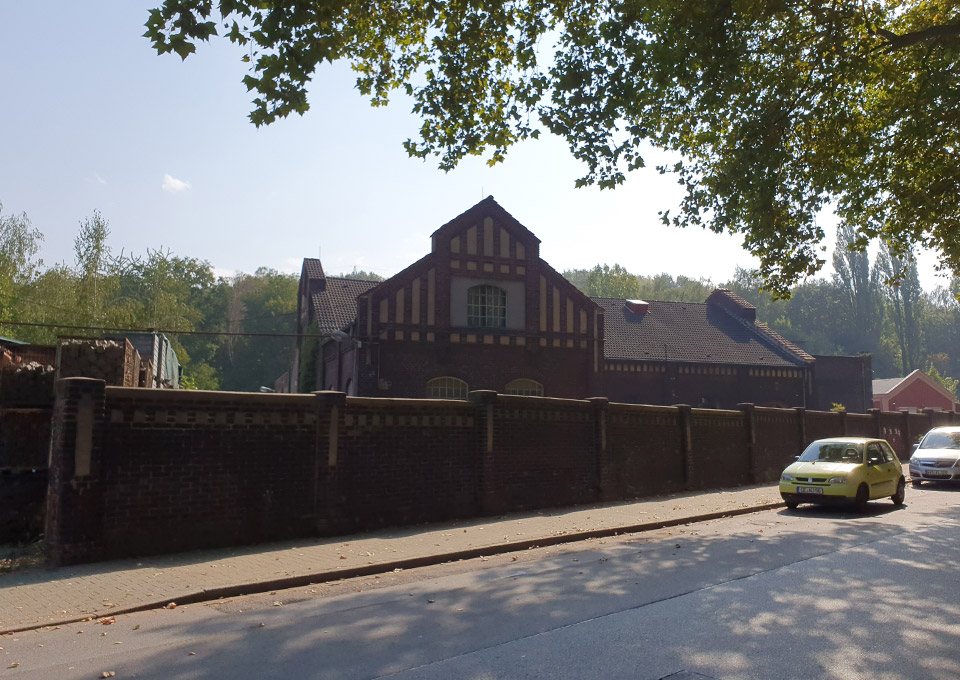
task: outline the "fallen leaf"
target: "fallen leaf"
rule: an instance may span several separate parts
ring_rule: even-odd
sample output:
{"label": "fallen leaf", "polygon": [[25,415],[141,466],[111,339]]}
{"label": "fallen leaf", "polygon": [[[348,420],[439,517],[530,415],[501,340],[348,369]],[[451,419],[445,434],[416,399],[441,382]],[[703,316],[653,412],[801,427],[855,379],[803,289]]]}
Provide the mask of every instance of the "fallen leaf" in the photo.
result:
{"label": "fallen leaf", "polygon": [[103,671],[100,676],[102,678],[108,678],[113,677],[116,675],[115,671]]}
{"label": "fallen leaf", "polygon": [[273,606],[277,606],[278,607],[283,605],[282,601],[274,601],[273,604]]}
{"label": "fallen leaf", "polygon": [[189,652],[188,656],[189,655],[192,656],[196,655],[196,652]]}
{"label": "fallen leaf", "polygon": [[265,627],[265,623],[261,622],[259,623],[259,627]]}
{"label": "fallen leaf", "polygon": [[343,555],[340,555],[339,559],[344,560],[347,558]]}
{"label": "fallen leaf", "polygon": [[115,617],[111,616],[100,620],[99,622],[103,625],[111,625],[115,623],[116,621]]}
{"label": "fallen leaf", "polygon": [[140,629],[140,625],[138,624],[132,629],[134,630],[138,630]]}
{"label": "fallen leaf", "polygon": [[16,668],[20,666],[21,665],[17,662],[12,662],[8,668]]}
{"label": "fallen leaf", "polygon": [[175,602],[170,602],[164,607],[167,609],[171,610],[176,608],[177,606]]}
{"label": "fallen leaf", "polygon": [[435,600],[431,599],[428,599],[427,602],[430,603],[435,603]]}

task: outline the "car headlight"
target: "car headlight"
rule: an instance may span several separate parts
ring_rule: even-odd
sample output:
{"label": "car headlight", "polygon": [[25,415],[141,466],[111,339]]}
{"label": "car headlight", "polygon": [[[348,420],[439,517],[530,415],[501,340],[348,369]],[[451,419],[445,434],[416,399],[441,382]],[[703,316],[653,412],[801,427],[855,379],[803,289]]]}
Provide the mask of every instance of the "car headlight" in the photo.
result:
{"label": "car headlight", "polygon": [[794,481],[794,478],[792,474],[787,473],[783,473],[781,477],[781,481]]}
{"label": "car headlight", "polygon": [[835,484],[842,484],[846,483],[846,478],[843,476],[835,476],[837,477],[832,477],[828,479],[828,483]]}

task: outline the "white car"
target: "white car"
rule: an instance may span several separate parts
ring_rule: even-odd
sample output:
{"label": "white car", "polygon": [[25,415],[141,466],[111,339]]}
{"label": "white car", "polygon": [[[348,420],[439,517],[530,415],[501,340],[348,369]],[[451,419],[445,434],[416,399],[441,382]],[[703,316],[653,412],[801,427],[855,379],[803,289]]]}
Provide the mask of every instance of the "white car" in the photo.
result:
{"label": "white car", "polygon": [[913,453],[909,461],[911,484],[916,487],[920,486],[923,481],[960,481],[960,426],[933,428],[925,435]]}

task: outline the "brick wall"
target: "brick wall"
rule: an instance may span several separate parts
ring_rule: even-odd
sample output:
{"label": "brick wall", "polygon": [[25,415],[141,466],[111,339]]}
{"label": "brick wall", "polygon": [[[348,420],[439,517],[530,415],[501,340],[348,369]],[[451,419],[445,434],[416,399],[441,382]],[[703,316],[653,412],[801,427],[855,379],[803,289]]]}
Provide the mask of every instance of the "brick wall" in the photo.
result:
{"label": "brick wall", "polygon": [[101,380],[77,378],[58,381],[53,419],[46,532],[51,562],[60,564],[306,536],[329,535],[391,525],[404,525],[608,500],[628,499],[687,489],[721,488],[757,481],[773,481],[809,441],[853,429],[902,432],[893,439],[902,458],[909,455],[908,444],[937,418],[958,417],[928,414],[924,422],[899,414],[858,415],[758,408],[748,403],[733,411],[613,404],[602,398],[583,400],[506,396],[487,391],[472,392],[470,401],[350,398],[339,392],[317,392],[311,395],[249,394],[106,387]]}

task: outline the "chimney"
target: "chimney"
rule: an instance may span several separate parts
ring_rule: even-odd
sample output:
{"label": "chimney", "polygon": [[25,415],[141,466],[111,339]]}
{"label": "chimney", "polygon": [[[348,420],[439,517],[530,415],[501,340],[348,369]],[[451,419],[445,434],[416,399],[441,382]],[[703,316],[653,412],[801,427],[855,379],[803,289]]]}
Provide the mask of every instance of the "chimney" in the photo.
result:
{"label": "chimney", "polygon": [[649,303],[642,300],[625,300],[626,307],[636,315],[641,316],[647,313],[649,309]]}

